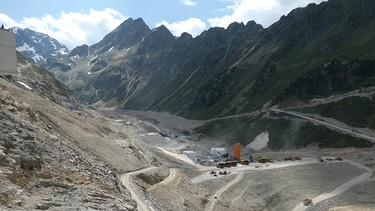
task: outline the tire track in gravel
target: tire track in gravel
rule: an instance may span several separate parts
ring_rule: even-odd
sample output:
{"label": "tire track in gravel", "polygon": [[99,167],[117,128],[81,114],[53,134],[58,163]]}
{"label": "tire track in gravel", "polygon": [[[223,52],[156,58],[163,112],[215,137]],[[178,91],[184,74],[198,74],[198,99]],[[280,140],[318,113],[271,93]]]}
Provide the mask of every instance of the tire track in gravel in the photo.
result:
{"label": "tire track in gravel", "polygon": [[[339,195],[356,185],[366,181],[370,181],[371,177],[373,174],[373,172],[371,168],[365,166],[355,162],[348,160],[345,161],[350,163],[350,164],[355,166],[366,171],[366,172],[362,174],[343,184],[332,191],[323,193],[313,198],[312,199],[313,204],[316,204],[323,201],[328,199]],[[301,202],[296,205],[296,207],[292,210],[295,211],[302,211],[306,209],[307,207]]]}
{"label": "tire track in gravel", "polygon": [[226,191],[232,186],[238,183],[243,177],[243,173],[238,173],[237,175],[231,182],[227,183],[224,187],[219,190],[214,194],[210,197],[209,202],[209,207],[204,210],[206,211],[210,211],[214,210],[216,203],[220,198],[222,194]]}

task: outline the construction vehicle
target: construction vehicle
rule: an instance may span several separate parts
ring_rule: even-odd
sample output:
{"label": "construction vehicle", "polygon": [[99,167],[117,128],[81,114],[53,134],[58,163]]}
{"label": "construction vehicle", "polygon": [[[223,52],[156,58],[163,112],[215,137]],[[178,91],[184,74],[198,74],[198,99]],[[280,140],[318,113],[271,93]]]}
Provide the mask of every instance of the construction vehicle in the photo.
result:
{"label": "construction vehicle", "polygon": [[226,171],[219,171],[219,175],[226,175],[230,173]]}
{"label": "construction vehicle", "polygon": [[342,161],[344,160],[340,157],[325,157],[327,158],[318,157],[317,160],[319,162],[332,162],[337,160],[338,161]]}
{"label": "construction vehicle", "polygon": [[226,161],[225,164],[226,167],[232,167],[233,165],[233,167],[237,166],[237,161],[233,161],[235,160],[231,161]]}
{"label": "construction vehicle", "polygon": [[312,199],[310,198],[306,198],[303,202],[304,205],[307,206],[313,205]]}
{"label": "construction vehicle", "polygon": [[219,162],[216,166],[218,168],[230,167],[234,167],[237,166],[237,161],[227,161],[223,162]]}
{"label": "construction vehicle", "polygon": [[263,159],[260,155],[257,160],[259,163],[273,162],[272,163],[274,162],[273,159],[269,158],[270,157],[264,158]]}
{"label": "construction vehicle", "polygon": [[249,165],[250,161],[248,160],[240,160],[240,163],[243,165]]}
{"label": "construction vehicle", "polygon": [[302,157],[298,156],[293,157],[296,159],[294,160],[302,160]]}
{"label": "construction vehicle", "polygon": [[344,160],[340,157],[336,157],[335,160],[342,161]]}
{"label": "construction vehicle", "polygon": [[289,161],[301,160],[303,159],[299,156],[290,156],[284,159],[286,161],[291,160]]}
{"label": "construction vehicle", "polygon": [[284,161],[294,161],[296,159],[292,156],[290,156],[286,158],[285,157]]}
{"label": "construction vehicle", "polygon": [[219,168],[224,168],[225,167],[225,163],[223,162],[221,162],[217,164],[216,167]]}

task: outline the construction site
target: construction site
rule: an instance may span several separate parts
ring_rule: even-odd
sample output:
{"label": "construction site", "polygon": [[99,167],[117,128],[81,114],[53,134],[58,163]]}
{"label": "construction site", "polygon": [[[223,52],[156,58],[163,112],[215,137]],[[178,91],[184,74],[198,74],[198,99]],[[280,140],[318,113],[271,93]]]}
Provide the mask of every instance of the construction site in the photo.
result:
{"label": "construction site", "polygon": [[[34,210],[38,209],[65,210],[79,209],[122,210],[255,210],[374,210],[375,179],[373,175],[375,160],[375,155],[372,148],[321,149],[314,146],[290,151],[273,151],[267,148],[268,138],[267,130],[261,133],[253,140],[248,140],[248,145],[230,144],[194,133],[193,129],[201,125],[201,121],[183,119],[176,116],[153,112],[105,110],[96,111],[86,110],[74,112],[37,95],[27,89],[23,89],[0,78],[1,96],[1,113],[0,177],[1,209],[10,210]],[[29,66],[26,64],[17,69],[21,70]]]}
{"label": "construction site", "polygon": [[[186,120],[181,126],[176,123],[173,116],[167,116],[149,112],[139,112],[125,113],[121,116],[128,118],[137,117],[137,119],[153,119],[159,124],[149,128],[149,123],[142,122],[131,124],[138,128],[142,128],[140,138],[144,144],[154,146],[157,150],[153,152],[167,169],[153,169],[132,174],[134,185],[140,188],[137,193],[141,201],[146,201],[145,206],[150,210],[313,210],[335,210],[337,204],[347,201],[362,204],[338,210],[374,210],[373,198],[368,194],[375,190],[373,170],[367,166],[373,162],[374,155],[370,150],[360,150],[357,154],[356,149],[336,150],[329,149],[325,151],[317,148],[308,148],[295,151],[287,151],[275,152],[267,149],[267,133],[263,133],[261,138],[246,146],[242,146],[238,143],[231,146],[206,137],[197,137],[178,132],[191,129],[200,122]],[[362,187],[363,182],[368,183],[364,190],[366,194],[359,193],[357,189]],[[106,111],[106,116],[113,116],[112,112]],[[363,206],[362,200],[370,201]],[[166,136],[159,135],[161,129]],[[155,183],[155,178],[159,178],[160,181]],[[353,194],[358,196],[352,198]]]}
{"label": "construction site", "polygon": [[[13,79],[9,77],[0,77],[0,127],[0,210],[139,210],[143,211],[168,210],[202,210],[206,211],[249,210],[320,210],[336,211],[353,210],[364,211],[375,210],[375,181],[374,177],[375,155],[373,148],[322,149],[315,146],[286,151],[272,151],[267,146],[269,140],[268,131],[263,131],[253,140],[246,140],[247,144],[243,146],[239,143],[231,144],[195,133],[193,129],[201,126],[204,122],[161,113],[144,111],[92,110],[82,107],[76,110],[72,110],[32,92],[32,88],[22,81],[24,76],[17,71],[32,72],[33,65],[25,61],[17,65],[14,34],[4,29],[0,29],[0,75],[16,75]],[[52,83],[44,78],[50,89]],[[280,110],[271,110],[278,113],[285,112]],[[41,83],[45,80],[35,80]],[[295,115],[289,111],[288,115]]]}

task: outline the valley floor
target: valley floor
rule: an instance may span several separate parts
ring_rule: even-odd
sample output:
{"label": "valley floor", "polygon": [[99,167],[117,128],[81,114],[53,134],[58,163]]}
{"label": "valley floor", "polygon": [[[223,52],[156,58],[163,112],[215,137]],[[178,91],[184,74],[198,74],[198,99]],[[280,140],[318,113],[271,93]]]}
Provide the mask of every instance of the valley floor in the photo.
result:
{"label": "valley floor", "polygon": [[[311,148],[293,152],[260,152],[252,155],[259,156],[259,155],[272,157],[276,162],[264,164],[253,163],[249,165],[220,169],[193,163],[182,152],[186,150],[193,150],[203,155],[205,150],[211,147],[228,147],[223,143],[219,143],[204,137],[185,136],[195,127],[202,122],[186,120],[166,114],[160,114],[151,112],[128,111],[124,112],[102,111],[106,115],[125,120],[132,116],[137,118],[138,124],[144,125],[144,121],[148,121],[147,125],[138,135],[140,140],[147,145],[157,147],[153,151],[163,167],[142,172],[141,176],[133,175],[134,184],[142,191],[136,193],[142,196],[150,210],[289,210],[334,210],[338,207],[343,210],[369,210],[375,208],[375,201],[372,197],[375,192],[375,180],[373,175],[375,160],[375,154],[373,149],[328,149],[320,150]],[[318,156],[325,157],[342,157],[345,161],[323,162],[316,161]],[[302,161],[284,161],[284,157],[298,155],[302,157]],[[313,203],[309,206],[305,206],[302,201],[310,197]],[[228,175],[219,175],[218,171],[228,171]],[[159,174],[165,176],[160,176],[159,181],[151,180]],[[212,175],[209,171],[217,171],[217,176]]]}
{"label": "valley floor", "polygon": [[[273,158],[274,162],[264,164],[252,163],[248,165],[219,169],[213,166],[205,166],[196,163],[187,157],[184,151],[195,151],[200,159],[204,159],[211,147],[228,147],[230,153],[232,148],[224,143],[193,132],[193,128],[205,123],[200,121],[192,121],[166,114],[151,112],[102,110],[98,111],[87,110],[73,111],[0,78],[0,210],[7,210],[160,210],[331,210],[335,207],[342,210],[375,210],[374,149],[326,149],[308,148],[292,152],[276,152],[268,151],[253,153],[254,157],[261,156]],[[342,157],[344,161],[319,162],[315,159],[319,157]],[[302,156],[302,161],[284,161],[284,157],[293,156]],[[313,206],[305,206],[300,203],[307,198],[312,198]],[[243,154],[248,157],[249,149],[242,148]],[[219,171],[227,171],[227,175],[219,174]],[[216,176],[209,173],[216,170]]]}

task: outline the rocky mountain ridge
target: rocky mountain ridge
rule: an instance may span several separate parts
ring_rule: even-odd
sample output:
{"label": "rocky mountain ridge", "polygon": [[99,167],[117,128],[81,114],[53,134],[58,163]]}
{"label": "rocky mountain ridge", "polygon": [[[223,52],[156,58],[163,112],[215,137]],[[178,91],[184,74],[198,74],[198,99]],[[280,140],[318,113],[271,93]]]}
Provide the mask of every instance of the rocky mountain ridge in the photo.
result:
{"label": "rocky mountain ridge", "polygon": [[16,38],[16,49],[20,52],[26,56],[30,58],[36,63],[40,65],[45,66],[47,61],[51,56],[66,55],[70,53],[70,51],[67,47],[56,40],[56,39],[52,38],[46,34],[34,31],[28,28],[24,29],[17,27],[13,27],[9,29],[15,34]]}
{"label": "rocky mountain ridge", "polygon": [[[230,143],[234,141],[245,142],[254,138],[261,132],[268,131],[272,140],[269,145],[275,149],[284,148],[305,147],[312,143],[327,147],[365,147],[373,145],[366,141],[357,142],[350,137],[333,132],[328,129],[294,121],[269,118],[268,111],[273,107],[288,109],[305,108],[317,99],[328,99],[332,96],[342,96],[351,92],[365,92],[375,86],[372,75],[375,68],[374,34],[375,18],[374,14],[375,3],[369,0],[349,1],[329,0],[318,5],[314,4],[294,10],[266,29],[252,21],[246,23],[233,23],[226,29],[218,27],[212,28],[194,38],[186,32],[179,37],[175,37],[163,26],[151,30],[142,19],[128,19],[96,44],[91,46],[84,45],[76,48],[68,55],[51,58],[49,70],[77,94],[81,101],[95,107],[158,111],[178,115],[190,119],[215,119],[199,131]],[[331,103],[325,107],[332,111],[329,116],[349,125],[355,120],[355,128],[364,127],[375,130],[372,118],[373,99],[362,100],[359,95]],[[257,114],[250,118],[229,118],[248,113]],[[329,114],[321,108],[311,108],[324,117]],[[229,117],[226,121],[220,117]],[[329,136],[331,141],[324,138]]]}
{"label": "rocky mountain ridge", "polygon": [[[276,103],[275,98],[287,102],[306,100],[284,95],[285,90],[301,77],[309,77],[315,70],[337,59],[347,63],[356,58],[360,59],[365,58],[374,59],[373,35],[374,16],[372,12],[375,6],[373,2],[368,0],[354,1],[331,0],[317,5],[313,4],[294,10],[266,29],[250,20],[247,24],[233,23],[226,29],[215,27],[194,38],[186,32],[179,37],[175,37],[163,26],[150,30],[142,19],[128,19],[106,36],[98,43],[91,46],[82,46],[72,51],[82,53],[63,59],[55,59],[57,65],[52,66],[48,69],[79,95],[82,102],[97,106],[114,107],[126,109],[151,110],[167,112],[191,118],[201,119],[253,111]],[[318,97],[325,97],[325,93],[318,93],[313,96],[309,96],[307,100]],[[62,69],[58,66],[66,66],[70,63],[72,68]],[[360,86],[361,82],[356,82],[356,86]]]}

